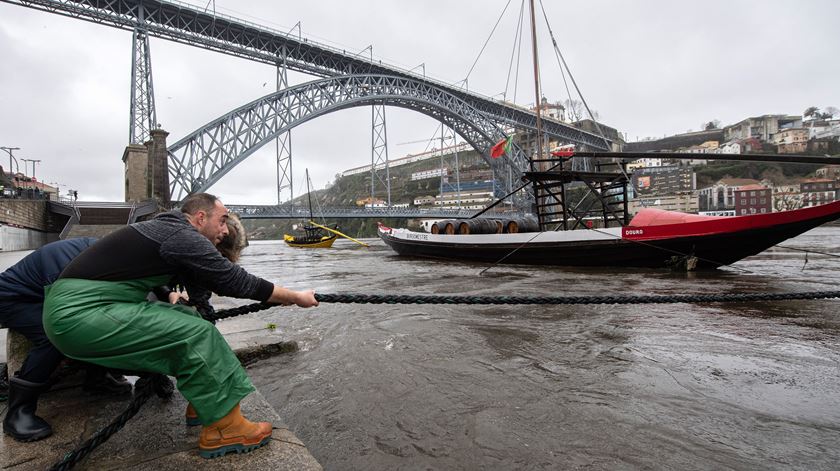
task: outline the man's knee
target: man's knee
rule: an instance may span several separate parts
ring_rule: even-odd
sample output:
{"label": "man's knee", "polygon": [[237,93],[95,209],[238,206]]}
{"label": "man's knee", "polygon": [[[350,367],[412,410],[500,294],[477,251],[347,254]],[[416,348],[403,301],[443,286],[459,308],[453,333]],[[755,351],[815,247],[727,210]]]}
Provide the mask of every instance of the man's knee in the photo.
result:
{"label": "man's knee", "polygon": [[32,343],[34,348],[52,347],[52,344],[46,334],[42,329],[40,332],[36,332],[29,336],[28,337]]}

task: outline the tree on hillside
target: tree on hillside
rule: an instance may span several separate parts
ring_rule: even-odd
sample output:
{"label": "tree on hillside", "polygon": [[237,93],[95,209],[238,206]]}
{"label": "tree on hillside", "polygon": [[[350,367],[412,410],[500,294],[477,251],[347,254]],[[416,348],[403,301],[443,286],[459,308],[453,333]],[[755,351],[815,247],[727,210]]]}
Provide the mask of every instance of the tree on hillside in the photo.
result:
{"label": "tree on hillside", "polygon": [[566,99],[562,103],[567,112],[567,117],[573,121],[578,121],[584,118],[584,109],[583,105],[581,101],[570,99]]}
{"label": "tree on hillside", "polygon": [[[573,121],[579,121],[590,118],[582,101],[571,99],[567,99],[561,103],[566,110],[567,117]],[[592,115],[591,119],[598,121],[599,119],[599,114],[596,110],[592,110]]]}
{"label": "tree on hillside", "polygon": [[811,120],[824,119],[822,120],[831,119],[836,116],[840,116],[840,109],[833,106],[826,107],[824,112],[820,112],[818,107],[811,106],[806,109],[803,113],[803,118],[810,118]]}
{"label": "tree on hillside", "polygon": [[819,113],[819,108],[814,106],[809,106],[811,107],[806,108],[804,112],[803,113],[803,117],[808,118],[815,119],[818,117]]}
{"label": "tree on hillside", "polygon": [[710,121],[703,124],[702,127],[705,130],[711,130],[720,129],[720,120],[716,119]]}

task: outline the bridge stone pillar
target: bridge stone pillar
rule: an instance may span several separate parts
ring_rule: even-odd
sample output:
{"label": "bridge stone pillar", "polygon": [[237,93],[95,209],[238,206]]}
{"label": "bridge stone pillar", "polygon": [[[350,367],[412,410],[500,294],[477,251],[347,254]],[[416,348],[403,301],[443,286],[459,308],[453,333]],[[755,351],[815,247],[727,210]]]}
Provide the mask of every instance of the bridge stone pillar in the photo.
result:
{"label": "bridge stone pillar", "polygon": [[168,154],[167,150],[166,139],[169,133],[159,128],[151,130],[151,140],[146,143],[148,150],[152,188],[152,196],[158,203],[162,207],[168,208],[170,204],[168,162]]}
{"label": "bridge stone pillar", "polygon": [[122,157],[125,167],[125,202],[136,202],[145,201],[151,198],[151,181],[148,177],[149,165],[148,150],[145,146],[137,144],[129,144],[126,148]]}
{"label": "bridge stone pillar", "polygon": [[124,151],[123,161],[125,165],[125,202],[140,202],[155,199],[161,207],[166,207],[170,206],[168,163],[168,155],[166,142],[167,132],[159,128],[151,131],[151,138],[145,145],[129,144]]}

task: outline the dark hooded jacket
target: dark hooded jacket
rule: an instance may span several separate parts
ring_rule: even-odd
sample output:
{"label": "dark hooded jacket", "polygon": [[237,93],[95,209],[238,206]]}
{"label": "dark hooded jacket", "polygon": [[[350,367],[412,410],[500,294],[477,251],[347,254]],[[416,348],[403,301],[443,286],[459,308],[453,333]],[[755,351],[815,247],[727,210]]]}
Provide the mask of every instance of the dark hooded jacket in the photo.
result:
{"label": "dark hooded jacket", "polygon": [[61,278],[73,278],[106,281],[125,281],[169,274],[172,279],[187,285],[198,285],[224,296],[267,301],[273,292],[273,283],[250,274],[246,270],[223,257],[212,243],[195,229],[180,211],[172,211],[158,215],[152,220],[133,224],[117,231],[104,238],[72,262],[61,275]]}

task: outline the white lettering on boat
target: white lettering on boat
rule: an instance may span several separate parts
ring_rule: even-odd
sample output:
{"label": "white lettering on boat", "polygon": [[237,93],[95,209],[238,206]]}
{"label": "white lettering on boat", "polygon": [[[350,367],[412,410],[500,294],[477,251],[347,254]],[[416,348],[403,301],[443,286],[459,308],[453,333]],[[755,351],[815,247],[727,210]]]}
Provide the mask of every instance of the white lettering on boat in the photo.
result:
{"label": "white lettering on boat", "polygon": [[624,234],[629,236],[632,235],[641,235],[644,233],[643,229],[627,229]]}

